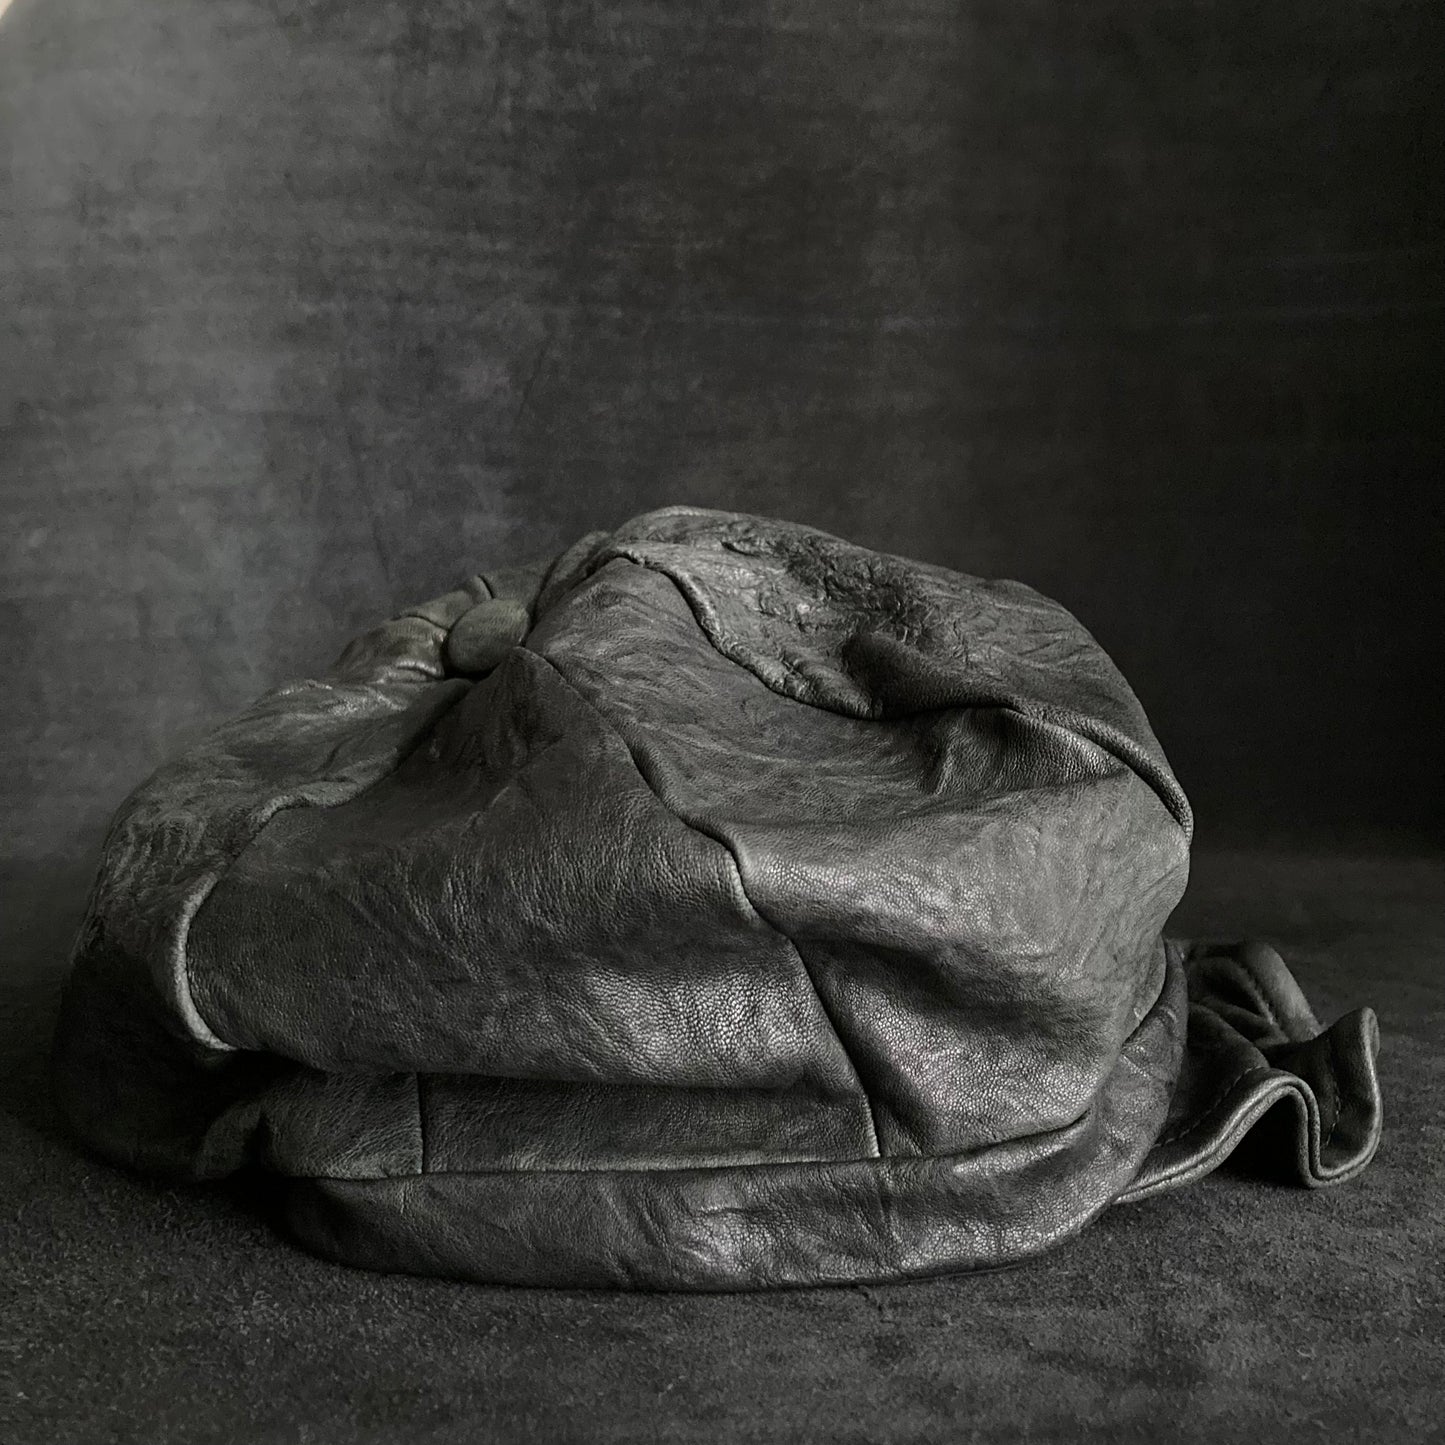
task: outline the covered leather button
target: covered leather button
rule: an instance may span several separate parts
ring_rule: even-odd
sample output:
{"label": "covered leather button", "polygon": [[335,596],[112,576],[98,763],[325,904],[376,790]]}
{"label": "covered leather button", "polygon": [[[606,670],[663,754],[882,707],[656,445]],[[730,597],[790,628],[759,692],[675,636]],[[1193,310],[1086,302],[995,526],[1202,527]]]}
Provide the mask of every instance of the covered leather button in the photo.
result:
{"label": "covered leather button", "polygon": [[462,615],[453,625],[447,635],[444,647],[445,662],[452,671],[468,675],[482,675],[495,667],[512,648],[522,641],[530,624],[528,610],[522,602],[508,598],[491,598],[478,603]]}

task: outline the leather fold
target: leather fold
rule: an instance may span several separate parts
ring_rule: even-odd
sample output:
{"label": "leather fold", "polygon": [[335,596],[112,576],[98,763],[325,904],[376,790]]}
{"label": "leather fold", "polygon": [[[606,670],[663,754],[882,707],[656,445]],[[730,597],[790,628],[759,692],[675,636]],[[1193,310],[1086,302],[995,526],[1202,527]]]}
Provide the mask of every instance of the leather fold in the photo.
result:
{"label": "leather fold", "polygon": [[1183,950],[1189,991],[1188,1042],[1169,1114],[1136,1179],[1119,1197],[1127,1203],[1190,1183],[1230,1160],[1234,1167],[1261,1177],[1317,1188],[1343,1182],[1363,1171],[1376,1152],[1383,1128],[1383,1107],[1376,1066],[1380,1029],[1370,1008],[1353,1009],[1327,1028],[1321,1026],[1279,953],[1260,941],[1229,944],[1192,943]]}
{"label": "leather fold", "polygon": [[1136,696],[1077,618],[1030,588],[888,556],[792,523],[684,507],[663,509],[582,539],[551,560],[486,571],[364,633],[321,675],[275,689],[141,784],[113,819],[64,994],[52,1059],[56,1103],[75,1134],[103,1158],[179,1181],[259,1171],[277,1178],[291,1230],[309,1248],[355,1265],[504,1283],[725,1290],[910,1278],[1017,1263],[1067,1239],[1107,1207],[1186,1184],[1224,1163],[1317,1188],[1354,1177],[1381,1138],[1377,1021],[1361,1008],[1323,1029],[1279,955],[1265,944],[1173,943],[1163,933],[1187,883],[1192,813]]}

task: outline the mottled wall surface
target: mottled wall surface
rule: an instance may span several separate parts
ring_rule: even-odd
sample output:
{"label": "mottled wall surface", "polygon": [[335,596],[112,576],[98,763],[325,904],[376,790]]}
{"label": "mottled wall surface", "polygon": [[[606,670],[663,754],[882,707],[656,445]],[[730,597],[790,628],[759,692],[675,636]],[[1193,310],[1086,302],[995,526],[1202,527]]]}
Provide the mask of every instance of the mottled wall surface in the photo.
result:
{"label": "mottled wall surface", "polygon": [[5,851],[44,859],[88,847],[123,792],[166,753],[273,682],[320,665],[353,630],[488,563],[542,552],[671,500],[771,512],[965,570],[1021,577],[1070,604],[1110,649],[1141,695],[1201,816],[1201,833],[1429,826],[1442,806],[1440,770],[1418,762],[1440,736],[1442,249],[1439,112],[1434,95],[1445,27],[1435,0],[1242,3],[731,0],[696,6],[597,3],[17,0],[0,25],[0,441]]}

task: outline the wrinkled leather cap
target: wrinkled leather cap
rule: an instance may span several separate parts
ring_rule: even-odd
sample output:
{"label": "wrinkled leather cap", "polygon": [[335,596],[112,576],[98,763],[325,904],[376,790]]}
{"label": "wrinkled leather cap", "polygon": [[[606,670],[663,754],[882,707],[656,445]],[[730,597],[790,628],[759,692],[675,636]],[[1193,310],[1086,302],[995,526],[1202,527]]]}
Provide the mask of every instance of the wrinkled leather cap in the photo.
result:
{"label": "wrinkled leather cap", "polygon": [[1030,589],[879,554],[795,524],[675,507],[583,539],[547,565],[485,574],[355,640],[326,675],[279,688],[142,785],[114,819],[67,989],[55,1052],[57,1098],[76,1133],[111,1160],[180,1179],[213,1179],[252,1165],[281,1178],[288,1227],[314,1250],[359,1265],[513,1283],[727,1289],[921,1276],[1018,1261],[1070,1235],[1106,1206],[1182,1184],[1216,1167],[1258,1120],[1251,1162],[1315,1186],[1349,1178],[1371,1158],[1380,1130],[1375,1018],[1363,1008],[1323,1032],[1277,954],[1264,945],[1196,946],[1160,936],[1187,882],[1191,812],[1135,697],[1100,648],[1068,612]]}

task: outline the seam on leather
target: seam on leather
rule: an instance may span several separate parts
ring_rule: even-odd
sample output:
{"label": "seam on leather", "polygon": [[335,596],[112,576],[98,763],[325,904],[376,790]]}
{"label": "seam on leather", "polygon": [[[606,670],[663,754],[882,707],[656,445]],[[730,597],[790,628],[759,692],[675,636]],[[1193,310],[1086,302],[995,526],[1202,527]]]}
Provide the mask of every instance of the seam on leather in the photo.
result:
{"label": "seam on leather", "polygon": [[204,1030],[200,1042],[219,1052],[241,1052],[239,1046],[223,1038],[201,1012],[195,1000],[189,954],[190,934],[197,918],[217,887],[244,853],[274,817],[301,802],[296,796],[281,793],[273,802],[237,850],[205,878],[204,885],[188,902],[179,919],[174,945],[178,955],[178,965],[176,969],[177,1001],[192,1031]]}
{"label": "seam on leather", "polygon": [[[969,702],[948,703],[888,714],[886,719],[871,719],[844,712],[821,702],[796,698],[778,688],[757,670],[724,652],[697,602],[670,569],[622,547],[604,552],[589,568],[588,576],[611,560],[623,560],[665,577],[678,592],[710,646],[727,660],[748,672],[770,691],[793,702],[860,721],[903,720],[956,709],[989,708],[1010,712],[1094,745],[1122,764],[1151,790],[1189,841],[1193,834],[1192,810],[1179,784],[1166,770],[1156,769],[1141,746],[1114,727],[1088,715],[1042,705],[1031,707],[1002,695]],[[1149,764],[1141,767],[1141,758]]]}
{"label": "seam on leather", "polygon": [[[1251,945],[1247,944],[1225,954],[1236,969],[1242,972],[1270,1007],[1271,1015],[1277,1018],[1281,1034],[1292,1043],[1307,1042],[1326,1031],[1322,1022],[1316,1017],[1305,996],[1285,967],[1284,971],[1293,992],[1293,998],[1281,989],[1278,983],[1265,975],[1256,964]],[[1284,1016],[1293,1016],[1297,1021],[1295,1027],[1285,1027]],[[1275,953],[1276,960],[1283,966],[1283,960]]]}
{"label": "seam on leather", "polygon": [[1251,1066],[1234,1077],[1203,1107],[1195,1111],[1188,1121],[1156,1139],[1154,1147],[1164,1146],[1178,1141],[1202,1127],[1211,1117],[1234,1093],[1238,1085],[1256,1075],[1280,1072],[1270,1064]]}
{"label": "seam on leather", "polygon": [[[1308,1115],[1309,1105],[1300,1088],[1301,1081],[1282,1071],[1271,1069],[1259,1069],[1272,1076],[1256,1097],[1247,1099],[1242,1112],[1231,1120],[1222,1139],[1204,1153],[1189,1155],[1139,1189],[1137,1179],[1116,1197],[1115,1203],[1126,1204],[1141,1202],[1214,1171],[1268,1111],[1282,1100],[1293,1099]],[[1175,1140],[1182,1140],[1189,1131],[1185,1130]],[[1196,1118],[1195,1124],[1203,1122],[1202,1118]],[[1160,1140],[1148,1152],[1158,1147]]]}
{"label": "seam on leather", "polygon": [[1062,1138],[1073,1132],[1085,1132],[1099,1104],[1094,1100],[1077,1118],[1047,1131],[1017,1139],[1008,1139],[953,1153],[918,1155],[861,1155],[843,1159],[831,1158],[703,1165],[689,1164],[669,1167],[541,1168],[532,1166],[502,1169],[433,1170],[423,1174],[366,1175],[362,1176],[311,1174],[278,1176],[289,1182],[352,1185],[384,1185],[414,1184],[446,1178],[525,1179],[562,1176],[581,1177],[605,1175],[674,1177],[681,1174],[724,1175],[756,1171],[832,1171],[845,1166],[907,1171],[939,1166],[948,1167],[959,1161],[979,1158],[998,1152]]}
{"label": "seam on leather", "polygon": [[817,980],[801,948],[788,932],[760,909],[748,891],[742,875],[740,862],[733,848],[726,839],[695,823],[683,818],[667,805],[631,747],[622,739],[637,771],[662,806],[683,825],[711,840],[721,848],[736,879],[740,894],[756,917],[783,940],[791,950],[841,1053],[854,1075],[862,1102],[875,1157],[882,1157],[873,1102],[859,1068],[818,985]]}
{"label": "seam on leather", "polygon": [[1240,966],[1240,981],[1253,1002],[1276,1032],[1289,1041],[1291,1037],[1278,1018],[1268,997],[1252,974],[1247,968]]}
{"label": "seam on leather", "polygon": [[882,1157],[872,1101],[853,1056],[844,1041],[818,987],[817,982],[799,947],[789,934],[759,909],[747,890],[737,856],[726,840],[682,816],[666,802],[630,743],[599,707],[570,681],[554,661],[539,652],[533,652],[549,669],[600,721],[625,750],[636,772],[664,811],[686,829],[708,840],[721,850],[733,873],[741,896],[756,917],[787,943],[794,955],[843,1058],[853,1073],[863,1106],[875,1157]]}
{"label": "seam on leather", "polygon": [[[179,971],[176,976],[178,999],[183,1008],[188,1004],[192,1014],[216,1042],[201,1041],[217,1051],[241,1052],[238,1046],[227,1041],[214,1029],[195,1004],[188,946],[191,932],[200,913],[215,891],[276,816],[293,808],[304,807],[330,808],[353,801],[394,774],[440,723],[471,691],[466,688],[418,734],[409,747],[399,751],[391,767],[344,797],[320,804],[306,797],[299,789],[322,783],[341,781],[326,774],[312,778],[276,795],[271,806],[237,849],[211,875],[183,916],[176,935],[176,947],[179,952]],[[318,680],[317,685],[333,692],[337,690],[334,684]],[[431,680],[430,685],[444,685],[455,679]]]}
{"label": "seam on leather", "polygon": [[816,977],[801,947],[788,932],[770,919],[760,910],[747,892],[736,855],[723,843],[737,873],[739,886],[754,912],[789,944],[817,1000],[819,1007],[853,1072],[857,1081],[875,1157],[882,1157],[875,1110],[871,1097],[855,1058],[843,1038],[841,1030],[818,985]]}
{"label": "seam on leather", "polygon": [[[797,1170],[865,1165],[910,1168],[952,1162],[1051,1139],[1085,1128],[1100,1106],[1101,1094],[1097,1092],[1075,1119],[1036,1134],[1001,1140],[971,1149],[939,1154],[854,1156],[844,1159],[797,1160],[703,1165],[692,1164],[668,1167],[646,1166],[635,1168],[562,1168],[529,1166],[506,1169],[430,1170],[424,1175],[369,1175],[365,1176],[304,1174],[283,1176],[294,1183],[389,1184],[425,1178],[457,1177],[522,1178],[539,1175],[648,1174],[668,1176],[687,1172],[720,1174],[754,1170]],[[1148,1029],[1160,1027],[1163,991],[1121,1046],[1118,1062],[1152,1078],[1129,1050]],[[1130,1184],[1114,1202],[1128,1202]],[[1157,1185],[1151,1185],[1148,1193],[1154,1192]]]}

